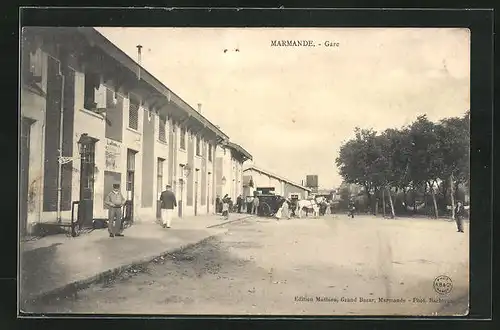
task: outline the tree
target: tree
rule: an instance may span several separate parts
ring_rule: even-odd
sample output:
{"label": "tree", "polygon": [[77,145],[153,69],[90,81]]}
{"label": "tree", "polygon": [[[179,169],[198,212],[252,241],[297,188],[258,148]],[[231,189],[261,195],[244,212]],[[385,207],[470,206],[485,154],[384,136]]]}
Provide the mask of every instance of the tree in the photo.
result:
{"label": "tree", "polygon": [[[432,122],[424,115],[418,117],[410,126],[399,129],[387,129],[382,134],[378,134],[372,129],[355,128],[355,137],[342,145],[336,161],[340,173],[346,183],[353,183],[364,187],[372,211],[377,214],[379,193],[384,200],[386,191],[390,201],[392,217],[396,216],[392,194],[392,190],[403,190],[404,206],[406,211],[407,192],[412,191],[414,212],[417,212],[416,195],[424,192],[424,205],[426,207],[428,192],[431,194],[435,218],[439,218],[439,210],[436,195],[444,197],[449,189],[453,208],[456,189],[460,183],[469,188],[469,127],[470,117],[468,112],[462,117],[445,118],[437,123]],[[371,198],[375,196],[375,204]]]}
{"label": "tree", "polygon": [[423,185],[426,191],[428,187],[431,193],[435,212],[435,216],[437,219],[439,215],[435,193],[435,188],[438,184],[439,177],[442,171],[443,164],[440,151],[440,144],[436,130],[436,126],[433,122],[429,121],[425,115],[417,117],[416,121],[411,125],[409,131],[412,143],[411,159],[410,164],[410,168],[412,180],[416,185]]}
{"label": "tree", "polygon": [[460,183],[465,183],[468,187],[469,180],[470,160],[469,162],[470,152],[470,144],[469,111],[462,118],[454,117],[441,120],[437,130],[440,146],[440,150],[442,162],[442,173],[443,181],[449,182],[450,190],[450,197],[452,209],[452,218],[454,218],[455,199],[456,189]]}
{"label": "tree", "polygon": [[370,204],[372,207],[372,194],[379,188],[373,180],[373,164],[377,157],[377,152],[372,149],[375,145],[376,132],[370,129],[369,130],[356,128],[355,131],[355,138],[350,140],[341,146],[339,155],[336,159],[336,165],[338,166],[340,175],[341,175],[346,183],[353,183],[364,187],[364,189]]}

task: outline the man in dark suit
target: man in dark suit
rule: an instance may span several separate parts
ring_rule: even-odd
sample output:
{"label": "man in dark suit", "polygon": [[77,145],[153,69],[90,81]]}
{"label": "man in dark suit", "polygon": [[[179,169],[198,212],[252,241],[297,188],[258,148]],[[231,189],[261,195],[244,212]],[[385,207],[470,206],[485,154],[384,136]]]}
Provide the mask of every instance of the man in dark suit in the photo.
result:
{"label": "man in dark suit", "polygon": [[163,228],[170,228],[171,223],[173,214],[174,208],[177,207],[176,197],[172,190],[170,185],[166,185],[166,190],[162,192],[160,197],[161,205],[161,214],[162,224]]}
{"label": "man in dark suit", "polygon": [[240,213],[241,213],[242,209],[242,204],[243,200],[241,195],[242,194],[238,195],[236,203],[237,212]]}
{"label": "man in dark suit", "polygon": [[459,200],[455,209],[455,218],[457,226],[457,232],[459,232],[464,233],[463,224],[463,217],[465,213],[465,210],[463,205]]}

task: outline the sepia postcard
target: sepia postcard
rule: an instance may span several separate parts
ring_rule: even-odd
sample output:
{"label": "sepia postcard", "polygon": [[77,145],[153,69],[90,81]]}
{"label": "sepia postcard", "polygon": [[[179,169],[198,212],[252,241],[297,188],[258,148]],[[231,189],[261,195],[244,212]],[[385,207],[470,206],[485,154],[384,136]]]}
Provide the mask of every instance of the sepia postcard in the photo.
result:
{"label": "sepia postcard", "polygon": [[25,27],[21,32],[20,115],[19,311],[24,315],[57,314],[358,316],[463,316],[469,313],[470,111],[470,30],[458,28],[203,28]]}

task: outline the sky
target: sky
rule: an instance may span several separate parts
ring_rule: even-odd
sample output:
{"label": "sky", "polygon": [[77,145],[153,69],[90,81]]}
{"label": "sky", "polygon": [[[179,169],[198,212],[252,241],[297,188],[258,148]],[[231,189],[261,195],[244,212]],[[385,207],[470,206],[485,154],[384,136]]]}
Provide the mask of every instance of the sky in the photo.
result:
{"label": "sky", "polygon": [[[417,116],[425,114],[433,121],[452,116],[462,116],[470,107],[470,35],[468,29],[400,28],[374,29],[358,28],[110,28],[96,29],[133,59],[137,60],[137,45],[142,45],[142,66],[195,109],[198,103],[202,103],[202,114],[229,136],[232,142],[239,144],[253,156],[255,165],[299,183],[309,174],[318,174],[321,188],[338,187],[342,182],[335,161],[342,143],[353,137],[355,127],[370,128],[378,131],[410,124]],[[312,40],[316,47],[271,47],[271,40]],[[338,43],[338,47],[325,47],[325,41]]]}

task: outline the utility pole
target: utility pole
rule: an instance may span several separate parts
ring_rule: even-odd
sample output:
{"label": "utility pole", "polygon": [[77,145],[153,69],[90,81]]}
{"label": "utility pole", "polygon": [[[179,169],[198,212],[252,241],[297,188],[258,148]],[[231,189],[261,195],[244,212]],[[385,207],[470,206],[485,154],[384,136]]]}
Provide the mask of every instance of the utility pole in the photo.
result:
{"label": "utility pole", "polygon": [[58,64],[58,75],[61,79],[61,88],[60,111],[60,116],[58,152],[58,165],[57,188],[57,207],[56,211],[57,217],[57,222],[60,223],[62,222],[61,210],[62,188],[62,176],[63,148],[63,144],[64,114],[64,105],[65,83],[65,79],[64,68],[62,67],[61,60],[62,55],[60,50],[60,46],[58,46],[58,53],[59,57]]}

